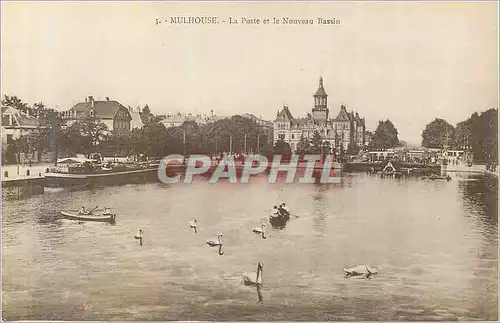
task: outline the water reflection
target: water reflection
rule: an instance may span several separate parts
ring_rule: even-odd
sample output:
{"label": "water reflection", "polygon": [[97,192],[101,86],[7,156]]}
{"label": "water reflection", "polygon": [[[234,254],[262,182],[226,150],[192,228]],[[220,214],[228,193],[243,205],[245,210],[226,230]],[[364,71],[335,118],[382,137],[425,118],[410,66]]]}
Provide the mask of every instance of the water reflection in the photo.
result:
{"label": "water reflection", "polygon": [[258,298],[258,302],[261,303],[263,302],[263,298],[261,290],[261,287],[258,285],[256,288]]}

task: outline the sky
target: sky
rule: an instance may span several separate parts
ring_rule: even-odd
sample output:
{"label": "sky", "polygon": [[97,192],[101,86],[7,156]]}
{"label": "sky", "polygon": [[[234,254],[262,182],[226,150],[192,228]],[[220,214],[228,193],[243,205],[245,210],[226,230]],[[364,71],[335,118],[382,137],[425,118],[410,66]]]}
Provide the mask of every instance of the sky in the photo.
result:
{"label": "sky", "polygon": [[[317,88],[319,76],[323,77],[331,116],[336,116],[342,103],[365,118],[368,130],[374,131],[379,120],[390,119],[399,131],[399,139],[419,145],[422,129],[435,118],[442,118],[454,125],[475,113],[498,107],[498,47],[497,10],[495,2],[391,2],[271,2],[267,3],[191,2],[178,3],[174,2],[2,2],[1,25],[1,95],[16,95],[27,103],[43,102],[50,107],[66,110],[91,95],[98,99],[109,98],[134,108],[148,104],[153,112],[159,114],[170,112],[213,113],[221,116],[248,113],[273,121],[278,110],[287,104],[294,117],[302,117],[313,108],[313,95]],[[243,17],[263,19],[270,18],[313,19],[314,25],[228,24],[229,17],[239,20]],[[219,24],[155,24],[156,18],[169,20],[171,16],[200,16],[217,17]],[[316,22],[318,17],[341,20],[338,25],[321,25]]]}

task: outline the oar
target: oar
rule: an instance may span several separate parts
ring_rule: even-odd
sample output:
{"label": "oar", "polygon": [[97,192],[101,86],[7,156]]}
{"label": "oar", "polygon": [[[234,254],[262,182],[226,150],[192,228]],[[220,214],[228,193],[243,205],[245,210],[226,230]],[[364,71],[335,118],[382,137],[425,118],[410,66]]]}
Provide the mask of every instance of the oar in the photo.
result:
{"label": "oar", "polygon": [[88,214],[90,214],[99,207],[97,206],[92,209],[93,210],[88,211]]}

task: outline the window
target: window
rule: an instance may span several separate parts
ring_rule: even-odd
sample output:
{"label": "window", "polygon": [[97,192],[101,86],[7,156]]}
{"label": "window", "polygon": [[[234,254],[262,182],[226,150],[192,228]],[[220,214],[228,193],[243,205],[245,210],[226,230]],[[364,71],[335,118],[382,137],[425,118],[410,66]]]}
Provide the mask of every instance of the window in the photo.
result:
{"label": "window", "polygon": [[285,138],[285,134],[279,134],[278,137],[280,140],[284,140]]}
{"label": "window", "polygon": [[94,117],[94,110],[90,110],[90,116],[93,117]]}
{"label": "window", "polygon": [[291,139],[295,139],[295,137],[293,133],[291,136]]}

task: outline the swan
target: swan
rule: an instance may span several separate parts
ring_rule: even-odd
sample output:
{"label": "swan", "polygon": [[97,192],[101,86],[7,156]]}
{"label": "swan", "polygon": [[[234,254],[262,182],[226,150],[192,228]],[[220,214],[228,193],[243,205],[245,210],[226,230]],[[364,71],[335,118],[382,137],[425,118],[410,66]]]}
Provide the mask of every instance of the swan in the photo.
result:
{"label": "swan", "polygon": [[221,246],[222,244],[222,234],[218,234],[217,238],[215,239],[209,240],[208,239],[206,243],[210,246],[212,247]]}
{"label": "swan", "polygon": [[257,227],[253,229],[253,232],[257,234],[261,234],[263,239],[266,239],[265,228],[266,224],[264,223],[260,226],[262,227]]}
{"label": "swan", "polygon": [[141,239],[142,241],[143,237],[143,233],[142,229],[139,229],[139,230],[138,234],[134,235],[135,240],[136,239]]}
{"label": "swan", "polygon": [[359,265],[348,269],[344,268],[345,278],[347,278],[355,276],[365,276],[366,280],[371,278],[371,276],[378,274],[377,268],[373,268],[367,265]]}
{"label": "swan", "polygon": [[197,221],[195,218],[193,221],[189,221],[190,228],[193,228],[195,233],[197,233]]}
{"label": "swan", "polygon": [[260,261],[257,266],[257,270],[255,279],[250,278],[248,274],[246,273],[243,274],[243,282],[245,286],[255,286],[259,287],[263,285],[262,273],[263,271],[263,265]]}
{"label": "swan", "polygon": [[222,234],[218,234],[217,238],[212,240],[207,240],[207,245],[211,246],[209,247],[214,247],[218,246],[219,247],[218,250],[219,255],[223,255],[224,254],[223,247],[222,238]]}

